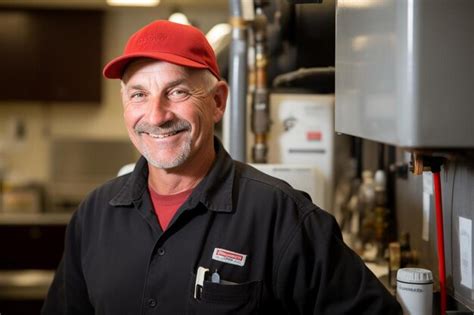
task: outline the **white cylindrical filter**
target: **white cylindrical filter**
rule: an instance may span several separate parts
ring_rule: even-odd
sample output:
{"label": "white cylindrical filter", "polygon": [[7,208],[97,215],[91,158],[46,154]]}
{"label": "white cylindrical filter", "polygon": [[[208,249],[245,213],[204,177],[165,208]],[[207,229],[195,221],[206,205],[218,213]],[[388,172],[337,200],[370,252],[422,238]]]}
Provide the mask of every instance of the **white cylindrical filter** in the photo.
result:
{"label": "white cylindrical filter", "polygon": [[433,285],[433,278],[432,273],[430,270],[419,268],[403,268],[398,270],[397,275],[397,284],[396,295],[398,300],[402,307],[404,315],[432,315]]}

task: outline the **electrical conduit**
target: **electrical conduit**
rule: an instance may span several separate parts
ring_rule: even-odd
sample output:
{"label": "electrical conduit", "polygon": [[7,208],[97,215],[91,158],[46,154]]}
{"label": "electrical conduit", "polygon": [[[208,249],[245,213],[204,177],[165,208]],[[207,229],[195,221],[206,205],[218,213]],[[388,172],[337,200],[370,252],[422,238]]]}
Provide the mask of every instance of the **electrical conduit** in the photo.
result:
{"label": "electrical conduit", "polygon": [[440,173],[439,169],[434,169],[436,170],[432,170],[433,177],[434,189],[436,212],[437,241],[438,257],[439,282],[440,286],[440,314],[445,315],[446,313],[446,286],[445,263],[444,240],[443,211],[442,206],[442,193],[441,188]]}

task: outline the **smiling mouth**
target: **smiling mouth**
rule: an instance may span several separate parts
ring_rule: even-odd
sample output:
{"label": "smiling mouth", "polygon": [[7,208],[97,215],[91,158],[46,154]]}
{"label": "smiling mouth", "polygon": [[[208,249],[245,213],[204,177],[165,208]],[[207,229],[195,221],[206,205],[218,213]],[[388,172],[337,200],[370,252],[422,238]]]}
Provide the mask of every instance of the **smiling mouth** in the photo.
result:
{"label": "smiling mouth", "polygon": [[148,135],[153,138],[158,139],[162,139],[173,136],[185,130],[183,129],[184,130],[179,130],[167,133],[159,134],[154,134],[145,132],[141,132]]}
{"label": "smiling mouth", "polygon": [[174,135],[178,132],[171,132],[173,133],[163,134],[158,135],[150,134],[149,135],[153,138],[161,139],[166,138]]}

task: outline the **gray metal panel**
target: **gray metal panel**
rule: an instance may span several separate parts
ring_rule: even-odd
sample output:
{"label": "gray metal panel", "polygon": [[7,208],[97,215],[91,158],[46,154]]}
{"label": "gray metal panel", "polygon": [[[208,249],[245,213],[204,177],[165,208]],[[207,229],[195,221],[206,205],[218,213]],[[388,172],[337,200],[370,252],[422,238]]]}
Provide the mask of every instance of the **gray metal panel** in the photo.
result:
{"label": "gray metal panel", "polygon": [[474,42],[473,38],[474,22],[471,16],[474,11],[474,1],[468,0],[447,1],[443,0],[338,0],[336,18],[336,131],[369,139],[405,147],[474,147],[474,128],[471,121],[474,116],[474,90],[471,86],[474,79]]}
{"label": "gray metal panel", "polygon": [[[474,160],[452,161],[443,166],[441,177],[443,208],[447,287],[449,294],[468,308],[474,311],[474,290],[461,285],[461,264],[467,262],[461,261],[460,252],[459,229],[459,216],[474,221]],[[430,209],[429,242],[422,240],[423,177],[410,175],[407,180],[397,179],[396,212],[399,232],[410,232],[411,247],[419,253],[420,260],[419,265],[432,270],[435,278],[439,279],[438,275],[435,206],[434,196],[430,196]],[[465,266],[474,274],[474,264]],[[474,240],[471,239],[471,250],[474,251]]]}
{"label": "gray metal panel", "polygon": [[[461,285],[461,264],[466,264],[466,261],[461,260],[460,251],[459,217],[471,220],[474,220],[474,163],[464,161],[462,162],[453,162],[449,164],[442,185],[444,185],[443,198],[444,216],[445,220],[444,224],[445,230],[446,253],[447,261],[446,267],[448,280],[448,286],[452,289],[454,297],[472,310],[474,310],[474,290]],[[474,275],[474,265],[466,266],[471,269],[470,273]],[[473,251],[473,239],[471,239],[471,251]]]}

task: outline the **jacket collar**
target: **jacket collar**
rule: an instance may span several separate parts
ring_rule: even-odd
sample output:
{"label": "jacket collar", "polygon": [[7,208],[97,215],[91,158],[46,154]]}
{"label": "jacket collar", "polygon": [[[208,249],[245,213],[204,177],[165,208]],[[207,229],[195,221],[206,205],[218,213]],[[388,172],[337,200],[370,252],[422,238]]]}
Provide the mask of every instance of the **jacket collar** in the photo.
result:
{"label": "jacket collar", "polygon": [[[205,177],[194,189],[191,195],[186,203],[193,208],[200,202],[210,210],[218,212],[231,212],[233,207],[232,204],[232,195],[235,172],[235,168],[233,160],[223,147],[219,139],[214,136],[214,143],[216,154],[215,160],[211,168]],[[113,206],[130,206],[141,202],[147,190],[148,184],[148,164],[145,158],[141,157],[138,161],[133,172],[129,175],[127,180],[120,190],[118,194],[110,200],[109,204]]]}

